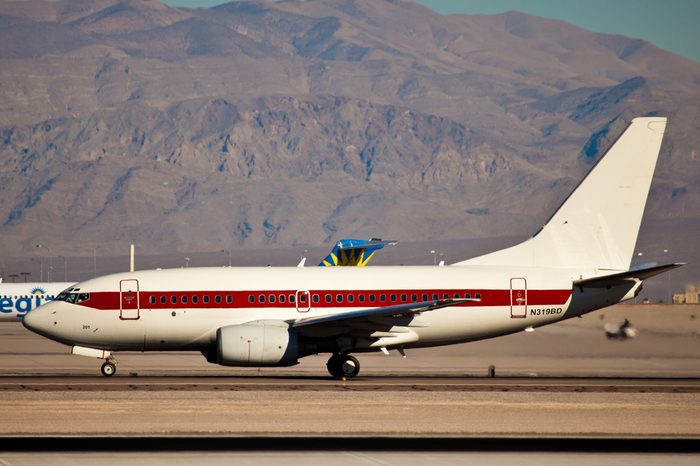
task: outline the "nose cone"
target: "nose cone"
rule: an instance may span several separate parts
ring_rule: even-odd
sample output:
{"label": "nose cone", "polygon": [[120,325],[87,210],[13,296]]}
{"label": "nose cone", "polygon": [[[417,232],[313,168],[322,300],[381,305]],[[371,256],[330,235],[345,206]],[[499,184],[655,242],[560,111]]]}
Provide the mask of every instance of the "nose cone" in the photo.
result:
{"label": "nose cone", "polygon": [[51,328],[54,324],[53,318],[55,313],[54,304],[52,303],[47,303],[28,313],[22,318],[22,323],[27,329],[44,336],[51,337],[50,332]]}

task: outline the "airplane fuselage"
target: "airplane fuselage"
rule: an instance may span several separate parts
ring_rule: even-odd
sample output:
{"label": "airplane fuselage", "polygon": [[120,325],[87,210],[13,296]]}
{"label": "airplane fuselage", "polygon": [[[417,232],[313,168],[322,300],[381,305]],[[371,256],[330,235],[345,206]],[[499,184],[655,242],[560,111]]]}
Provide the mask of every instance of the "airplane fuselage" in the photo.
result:
{"label": "airplane fuselage", "polygon": [[[202,350],[213,344],[218,328],[255,321],[292,321],[302,318],[356,311],[362,309],[451,298],[472,299],[459,305],[424,313],[401,325],[388,327],[387,332],[395,335],[368,339],[359,330],[347,349],[354,351],[376,350],[382,347],[422,347],[477,340],[510,333],[571,317],[608,304],[602,296],[587,303],[572,303],[572,278],[582,271],[549,270],[545,268],[506,269],[498,267],[410,267],[335,268],[272,268],[264,267],[155,270],[110,275],[81,283],[76,295],[85,299],[77,303],[55,301],[44,306],[43,313],[53,313],[49,337],[67,344],[111,350]],[[318,338],[332,337],[332,328],[319,331]]]}

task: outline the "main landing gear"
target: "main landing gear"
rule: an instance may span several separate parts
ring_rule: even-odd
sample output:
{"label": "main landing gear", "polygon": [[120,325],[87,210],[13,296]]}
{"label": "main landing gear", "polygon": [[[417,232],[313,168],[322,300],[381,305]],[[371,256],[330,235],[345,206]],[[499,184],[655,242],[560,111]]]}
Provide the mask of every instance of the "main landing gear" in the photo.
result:
{"label": "main landing gear", "polygon": [[360,367],[359,361],[355,357],[345,354],[335,354],[327,361],[327,367],[330,374],[335,378],[350,378],[354,377],[359,373]]}
{"label": "main landing gear", "polygon": [[101,372],[103,376],[107,376],[108,377],[113,376],[116,372],[116,365],[112,359],[108,359],[102,364],[101,368]]}

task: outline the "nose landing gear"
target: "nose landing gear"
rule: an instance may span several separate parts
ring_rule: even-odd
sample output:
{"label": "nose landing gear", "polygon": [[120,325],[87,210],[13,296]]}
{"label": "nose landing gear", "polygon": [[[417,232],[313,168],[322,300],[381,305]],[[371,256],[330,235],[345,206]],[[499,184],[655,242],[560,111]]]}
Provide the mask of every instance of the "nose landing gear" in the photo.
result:
{"label": "nose landing gear", "polygon": [[107,359],[102,365],[101,368],[101,372],[103,376],[107,376],[108,377],[113,376],[116,372],[116,364],[111,359]]}
{"label": "nose landing gear", "polygon": [[327,368],[331,376],[335,378],[350,378],[354,377],[359,373],[360,367],[360,363],[355,357],[345,354],[335,354],[327,361]]}

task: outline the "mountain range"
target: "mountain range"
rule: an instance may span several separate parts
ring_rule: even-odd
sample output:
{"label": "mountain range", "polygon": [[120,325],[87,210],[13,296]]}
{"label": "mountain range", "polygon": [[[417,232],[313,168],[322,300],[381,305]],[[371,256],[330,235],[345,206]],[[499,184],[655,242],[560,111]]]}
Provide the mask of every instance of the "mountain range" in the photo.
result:
{"label": "mountain range", "polygon": [[342,237],[380,236],[409,242],[533,234],[635,115],[665,115],[670,120],[645,219],[653,248],[669,248],[680,256],[698,256],[697,238],[700,231],[700,64],[660,49],[643,40],[591,32],[564,22],[513,12],[497,15],[442,15],[408,0],[324,0],[265,2],[233,2],[206,9],[173,8],[152,0],[32,0],[0,4],[0,254],[36,254],[36,243],[49,245],[56,254],[82,254],[98,246],[105,252],[123,251],[130,241],[153,253],[329,244]]}

